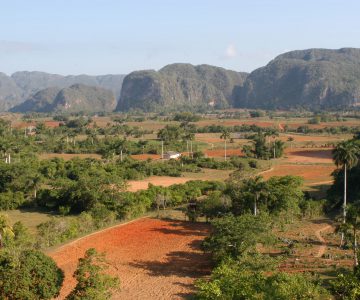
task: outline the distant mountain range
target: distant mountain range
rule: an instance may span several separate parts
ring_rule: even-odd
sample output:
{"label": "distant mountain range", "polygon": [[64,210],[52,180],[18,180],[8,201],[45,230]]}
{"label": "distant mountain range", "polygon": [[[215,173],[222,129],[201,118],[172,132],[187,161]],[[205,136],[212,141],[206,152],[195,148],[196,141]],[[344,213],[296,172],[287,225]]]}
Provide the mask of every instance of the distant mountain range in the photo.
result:
{"label": "distant mountain range", "polygon": [[237,107],[275,109],[288,109],[300,107],[311,110],[328,109],[339,109],[352,107],[360,105],[360,49],[350,48],[344,48],[339,50],[317,49],[313,49],[288,52],[277,57],[265,66],[254,71],[249,75],[242,89],[234,96],[236,108]]}
{"label": "distant mountain range", "polygon": [[120,98],[118,103],[117,110],[127,110],[133,108],[139,108],[149,112],[160,108],[173,107],[185,105],[189,106],[204,105],[214,106],[220,108],[228,107],[234,105],[233,90],[242,86],[247,76],[247,73],[241,73],[207,65],[194,66],[190,64],[173,64],[164,67],[157,72],[152,70],[148,71],[136,71],[126,76],[124,80]]}
{"label": "distant mountain range", "polygon": [[81,84],[75,84],[69,87],[61,89],[57,88],[48,88],[38,92],[24,102],[10,109],[11,112],[77,112],[81,111],[88,112],[110,112],[114,110],[116,106],[116,101],[112,92],[103,88],[93,86],[89,86]]}
{"label": "distant mountain range", "polygon": [[[111,91],[115,99],[119,99],[123,78],[124,80],[125,75],[108,75],[96,76],[82,75],[72,76],[74,75],[65,76],[40,72],[25,72],[16,72],[10,76],[0,73],[0,111],[6,111],[24,102],[29,99],[34,99],[34,95],[38,92],[45,89],[52,88],[54,90],[59,90],[77,84],[103,88]],[[48,98],[47,100],[49,103],[55,99],[48,99],[54,94],[49,91],[44,91],[42,98],[43,101],[46,94]]]}
{"label": "distant mountain range", "polygon": [[263,67],[250,73],[238,72],[207,65],[173,64],[166,66],[158,71],[150,70],[132,72],[128,75],[115,75],[93,76],[84,75],[74,76],[64,76],[38,72],[17,72],[10,76],[0,73],[0,112],[9,110],[18,112],[35,111],[43,112],[60,111],[110,111],[114,108],[118,111],[126,111],[130,109],[141,109],[145,111],[152,111],[167,108],[205,106],[220,108],[230,107],[272,109],[287,109],[302,108],[312,110],[328,109],[335,110],[360,106],[360,49],[352,48],[344,48],[339,50],[315,49],[293,51],[280,55]]}

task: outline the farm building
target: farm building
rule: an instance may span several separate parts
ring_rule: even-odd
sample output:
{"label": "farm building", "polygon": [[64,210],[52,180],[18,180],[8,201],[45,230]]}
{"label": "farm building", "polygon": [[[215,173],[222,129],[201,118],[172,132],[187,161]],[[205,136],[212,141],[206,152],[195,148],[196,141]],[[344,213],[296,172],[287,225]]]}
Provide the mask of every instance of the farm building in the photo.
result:
{"label": "farm building", "polygon": [[169,151],[165,153],[163,157],[165,159],[178,159],[181,155],[181,153],[173,151]]}

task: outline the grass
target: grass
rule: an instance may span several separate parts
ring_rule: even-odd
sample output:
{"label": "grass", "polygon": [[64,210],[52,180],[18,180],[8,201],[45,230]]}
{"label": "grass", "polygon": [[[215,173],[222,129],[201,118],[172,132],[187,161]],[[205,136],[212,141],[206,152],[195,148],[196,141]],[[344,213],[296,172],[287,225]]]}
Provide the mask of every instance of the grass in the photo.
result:
{"label": "grass", "polygon": [[207,169],[203,169],[203,172],[197,173],[185,172],[183,173],[183,177],[187,178],[191,178],[195,180],[213,180],[222,181],[226,180],[229,176],[234,170],[223,170]]}
{"label": "grass", "polygon": [[20,221],[29,229],[30,233],[35,234],[37,231],[36,227],[41,223],[48,221],[51,218],[52,214],[46,211],[37,210],[33,209],[22,209],[20,210],[1,211],[0,213],[8,216],[10,220],[11,224],[13,224],[19,221]]}

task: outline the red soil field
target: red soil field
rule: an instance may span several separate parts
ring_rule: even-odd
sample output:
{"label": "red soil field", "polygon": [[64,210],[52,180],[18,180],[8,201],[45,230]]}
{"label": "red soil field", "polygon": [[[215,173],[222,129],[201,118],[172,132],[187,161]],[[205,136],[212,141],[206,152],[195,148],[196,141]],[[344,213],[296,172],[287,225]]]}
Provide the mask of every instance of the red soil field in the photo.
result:
{"label": "red soil field", "polygon": [[233,126],[237,126],[236,125],[240,126],[244,124],[248,125],[252,125],[254,124],[261,127],[278,127],[278,126],[277,122],[268,121],[264,121],[244,120],[221,120],[215,119],[217,120],[202,120],[198,122],[194,123],[199,127],[203,127],[211,125]]}
{"label": "red soil field", "polygon": [[150,158],[150,159],[157,160],[161,158],[161,155],[153,154],[140,154],[136,155],[131,155],[131,159],[132,158],[136,160],[144,161]]}
{"label": "red soil field", "polygon": [[[214,150],[205,150],[204,153],[209,157],[224,157],[224,149],[218,149]],[[227,149],[227,157],[234,156],[241,156],[242,154],[241,149]]]}
{"label": "red soil field", "polygon": [[323,136],[309,135],[289,134],[283,134],[279,136],[281,137],[276,137],[276,139],[279,139],[283,141],[287,141],[289,137],[295,138],[294,139],[293,143],[300,142],[321,142],[325,144],[326,143],[336,143],[346,139],[351,138],[351,135],[348,136],[344,135],[339,136],[335,135],[331,136]]}
{"label": "red soil field", "polygon": [[[36,126],[36,122],[18,122],[16,121],[11,125],[15,128],[23,128],[31,126]],[[45,126],[48,127],[52,128],[59,127],[62,122],[56,121],[44,121]]]}
{"label": "red soil field", "polygon": [[333,163],[332,156],[332,150],[331,148],[323,149],[308,149],[296,148],[290,149],[292,148],[286,148],[285,151],[286,162],[297,163],[327,163],[331,164]]}
{"label": "red soil field", "polygon": [[327,182],[332,180],[331,173],[336,169],[335,165],[306,165],[286,164],[281,165],[275,165],[272,169],[268,171],[262,172],[262,176],[266,179],[268,179],[273,176],[282,176],[291,175],[304,177],[305,183],[314,183]]}
{"label": "red soil field", "polygon": [[207,235],[209,231],[209,225],[202,223],[192,223],[181,221],[173,221],[144,218],[126,224],[117,226],[82,238],[49,253],[59,266],[65,273],[65,280],[59,299],[63,299],[72,289],[76,283],[72,277],[72,275],[76,268],[78,259],[84,256],[86,249],[94,247],[97,251],[106,253],[106,258],[110,265],[108,272],[119,276],[121,283],[121,291],[117,291],[111,299],[183,299],[192,294],[194,289],[193,284],[195,279],[208,275],[211,269],[209,256],[204,254],[200,251],[200,243]]}
{"label": "red soil field", "polygon": [[198,133],[195,135],[195,139],[198,141],[210,143],[217,143],[224,142],[224,140],[220,138],[220,134],[206,133]]}
{"label": "red soil field", "polygon": [[180,177],[160,176],[152,176],[142,180],[137,180],[129,181],[128,184],[129,185],[127,189],[128,191],[133,192],[140,190],[146,190],[148,187],[149,183],[150,183],[156,186],[160,186],[167,187],[174,184],[182,184],[194,179],[187,177]]}

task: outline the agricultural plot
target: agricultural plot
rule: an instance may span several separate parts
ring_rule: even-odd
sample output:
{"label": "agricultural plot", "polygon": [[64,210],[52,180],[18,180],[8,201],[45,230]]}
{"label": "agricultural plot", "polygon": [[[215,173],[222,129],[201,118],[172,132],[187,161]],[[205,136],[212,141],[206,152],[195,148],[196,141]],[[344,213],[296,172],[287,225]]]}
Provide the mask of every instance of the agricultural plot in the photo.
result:
{"label": "agricultural plot", "polygon": [[106,257],[110,264],[109,273],[118,275],[121,280],[121,290],[113,295],[113,299],[183,299],[192,294],[194,290],[193,284],[195,279],[208,275],[211,270],[209,257],[200,251],[200,243],[208,233],[209,225],[202,223],[192,223],[181,221],[172,221],[144,218],[127,224],[118,226],[85,237],[53,251],[49,254],[65,272],[65,281],[59,299],[63,299],[75,284],[72,274],[76,270],[77,260],[82,257],[87,249],[93,247],[102,252],[106,252]]}

